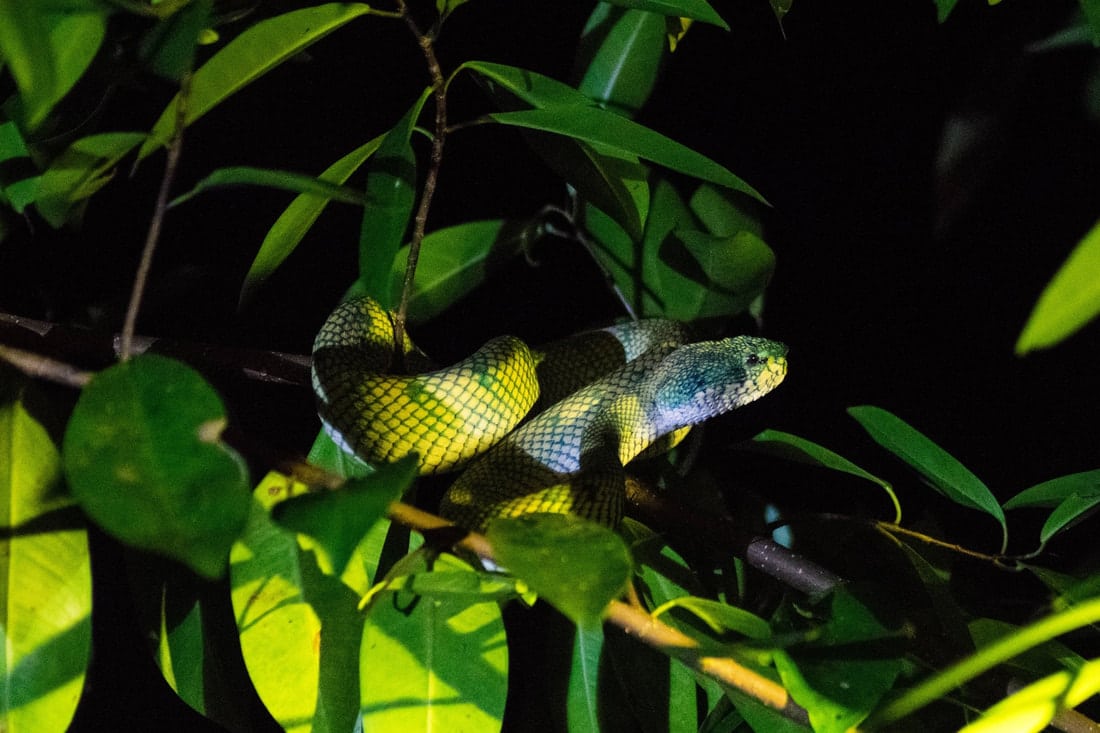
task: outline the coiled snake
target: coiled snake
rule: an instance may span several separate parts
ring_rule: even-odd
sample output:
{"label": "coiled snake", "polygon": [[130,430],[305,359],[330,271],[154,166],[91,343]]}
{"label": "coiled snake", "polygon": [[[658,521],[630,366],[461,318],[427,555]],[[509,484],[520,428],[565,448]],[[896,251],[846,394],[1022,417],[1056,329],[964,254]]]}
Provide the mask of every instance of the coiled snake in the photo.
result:
{"label": "coiled snake", "polygon": [[[392,316],[369,297],[345,301],[327,318],[314,343],[312,379],[324,428],[342,449],[369,463],[390,462],[416,452],[421,474],[442,473],[469,465],[444,496],[439,513],[465,527],[483,532],[491,518],[538,512],[568,512],[609,525],[617,524],[623,513],[624,485],[623,466],[665,436],[681,437],[690,426],[753,401],[773,390],[787,374],[786,347],[776,341],[746,336],[688,344],[683,324],[655,318],[588,332],[534,351],[516,337],[497,336],[469,357],[447,368],[434,371],[406,335],[401,354],[411,375],[388,374],[395,355]],[[543,409],[522,424],[537,402]]]}

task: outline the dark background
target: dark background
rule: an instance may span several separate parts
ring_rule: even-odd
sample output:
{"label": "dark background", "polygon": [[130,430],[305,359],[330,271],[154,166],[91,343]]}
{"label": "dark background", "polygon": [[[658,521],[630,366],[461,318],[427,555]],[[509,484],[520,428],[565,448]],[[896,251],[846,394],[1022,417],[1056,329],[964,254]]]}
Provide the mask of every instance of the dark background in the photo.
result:
{"label": "dark background", "polygon": [[[743,438],[767,426],[816,440],[896,482],[908,511],[926,502],[956,519],[960,538],[994,549],[998,534],[987,517],[940,502],[873,444],[843,410],[850,405],[876,404],[898,414],[966,463],[1003,500],[1038,481],[1098,466],[1100,385],[1095,323],[1053,350],[1017,359],[1012,347],[1040,291],[1098,215],[1097,56],[1087,43],[1041,53],[1030,46],[1068,26],[1078,4],[1068,0],[1007,0],[993,8],[978,0],[963,0],[945,25],[937,25],[933,1],[795,2],[781,33],[766,0],[716,2],[732,31],[697,25],[667,62],[662,80],[638,120],[718,160],[762,192],[772,204],[766,237],[779,258],[764,317],[764,332],[790,344],[790,375],[780,391],[742,416],[719,420],[713,431]],[[354,273],[359,214],[335,204],[253,303],[237,312],[239,285],[267,229],[290,199],[285,193],[237,188],[208,194],[169,213],[139,330],[149,335],[308,353],[313,334]],[[187,131],[177,189],[182,192],[215,167],[252,164],[315,173],[398,120],[427,81],[420,52],[400,23],[366,17],[253,84]],[[52,232],[40,221],[9,221],[0,250],[0,310],[112,332],[119,329],[163,164],[161,153],[96,196],[79,231]],[[537,269],[518,263],[439,324],[422,329],[422,346],[442,359],[466,354],[493,333],[512,332],[535,341],[614,314],[599,277],[568,241],[542,243]],[[563,202],[563,187],[512,131],[483,125],[450,137],[430,228],[481,218],[530,216],[545,204]],[[438,48],[445,71],[470,58],[515,64],[567,81],[589,4],[473,0],[450,19]],[[305,451],[317,427],[305,389],[233,386],[226,395],[236,423],[279,449]],[[70,110],[96,110],[98,129],[148,129],[173,91],[157,81],[138,79],[113,89],[107,101],[73,95]],[[778,479],[785,501],[848,511],[853,487],[814,472]],[[452,122],[489,109],[475,85],[460,80],[450,94]],[[769,476],[776,465],[748,457],[747,466]],[[293,4],[270,2],[258,12],[272,15]],[[1031,550],[1034,534],[1023,533],[1012,546]]]}

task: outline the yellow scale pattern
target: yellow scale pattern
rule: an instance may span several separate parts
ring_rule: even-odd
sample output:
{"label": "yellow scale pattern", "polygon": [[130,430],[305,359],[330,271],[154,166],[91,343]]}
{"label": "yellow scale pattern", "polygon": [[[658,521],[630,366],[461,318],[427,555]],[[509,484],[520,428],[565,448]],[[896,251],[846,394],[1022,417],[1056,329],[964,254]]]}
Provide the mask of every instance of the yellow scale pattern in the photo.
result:
{"label": "yellow scale pattern", "polygon": [[[746,337],[684,345],[684,326],[670,321],[644,321],[587,333],[532,354],[523,342],[510,336],[494,338],[470,357],[449,368],[415,376],[386,376],[392,357],[392,322],[388,313],[368,298],[345,302],[332,313],[315,341],[313,377],[321,418],[338,443],[368,462],[394,461],[414,451],[421,456],[421,474],[453,470],[480,454],[443,497],[441,514],[469,528],[483,531],[492,518],[536,512],[571,512],[612,526],[621,519],[624,494],[623,466],[651,446],[674,444],[692,425],[752,401],[774,389],[786,375],[786,346],[766,339]],[[540,381],[553,404],[513,431],[539,397]],[[404,347],[406,365],[425,361],[408,339]]]}

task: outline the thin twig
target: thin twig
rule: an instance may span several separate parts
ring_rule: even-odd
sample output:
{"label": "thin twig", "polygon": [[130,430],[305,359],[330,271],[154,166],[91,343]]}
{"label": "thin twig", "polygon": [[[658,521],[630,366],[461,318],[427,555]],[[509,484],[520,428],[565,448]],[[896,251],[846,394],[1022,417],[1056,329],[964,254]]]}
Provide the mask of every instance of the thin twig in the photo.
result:
{"label": "thin twig", "polygon": [[415,22],[404,0],[397,0],[398,9],[423,52],[432,84],[435,112],[435,129],[431,147],[430,160],[414,221],[414,227],[410,243],[401,296],[394,319],[395,347],[400,354],[403,343],[408,304],[411,299],[421,243],[425,235],[427,219],[442,163],[444,145],[447,134],[446,85],[434,48],[432,37],[423,33]]}
{"label": "thin twig", "polygon": [[70,387],[81,388],[86,385],[92,377],[92,373],[80,370],[70,364],[14,347],[0,345],[0,360],[4,360],[19,369],[32,378],[41,378]]}
{"label": "thin twig", "polygon": [[126,313],[121,338],[119,357],[121,361],[127,361],[132,355],[133,340],[137,316],[151,267],[153,256],[167,209],[169,193],[173,183],[182,149],[183,133],[186,122],[186,112],[191,83],[191,74],[187,71],[180,80],[180,88],[177,98],[176,118],[173,133],[168,150],[165,168],[138,269],[136,273],[130,300]]}

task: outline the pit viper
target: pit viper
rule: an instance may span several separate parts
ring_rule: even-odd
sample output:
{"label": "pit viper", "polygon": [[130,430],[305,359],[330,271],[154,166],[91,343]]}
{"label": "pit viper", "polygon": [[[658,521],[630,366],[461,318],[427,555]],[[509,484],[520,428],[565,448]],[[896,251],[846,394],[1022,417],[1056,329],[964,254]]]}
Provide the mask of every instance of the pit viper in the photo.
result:
{"label": "pit viper", "polygon": [[[392,315],[371,298],[346,300],[332,312],[315,338],[311,379],[324,429],[342,449],[369,463],[391,462],[415,452],[421,474],[443,473],[466,467],[443,497],[440,514],[471,530],[484,531],[491,519],[537,512],[571,513],[612,526],[622,517],[625,492],[623,466],[666,436],[681,436],[690,426],[758,399],[780,384],[787,372],[786,347],[781,343],[749,335],[690,344],[684,325],[671,320],[649,319],[592,331],[534,350],[515,336],[494,337],[471,356],[447,368],[436,370],[406,335],[400,353],[395,349]],[[395,361],[403,361],[403,374],[394,374]]]}

